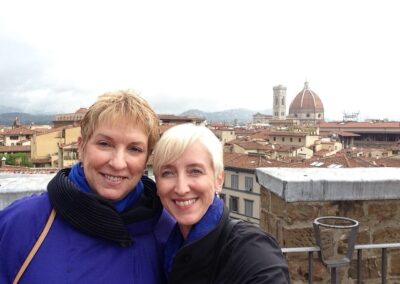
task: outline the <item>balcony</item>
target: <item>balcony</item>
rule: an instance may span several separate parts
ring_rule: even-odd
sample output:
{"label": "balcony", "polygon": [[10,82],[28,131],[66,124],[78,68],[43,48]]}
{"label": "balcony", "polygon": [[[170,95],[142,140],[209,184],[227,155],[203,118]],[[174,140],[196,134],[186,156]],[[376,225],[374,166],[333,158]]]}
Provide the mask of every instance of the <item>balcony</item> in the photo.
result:
{"label": "balcony", "polygon": [[[400,168],[349,168],[335,169],[303,168],[299,169],[289,168],[257,168],[257,180],[261,187],[260,227],[275,236],[288,260],[290,275],[293,283],[400,283],[400,200]],[[322,263],[319,257],[320,248],[316,244],[313,228],[313,220],[321,216],[340,216],[354,219],[359,221],[358,233],[356,237],[352,261],[346,266],[332,269]],[[327,237],[334,254],[340,253],[348,242],[340,235],[331,234]]]}

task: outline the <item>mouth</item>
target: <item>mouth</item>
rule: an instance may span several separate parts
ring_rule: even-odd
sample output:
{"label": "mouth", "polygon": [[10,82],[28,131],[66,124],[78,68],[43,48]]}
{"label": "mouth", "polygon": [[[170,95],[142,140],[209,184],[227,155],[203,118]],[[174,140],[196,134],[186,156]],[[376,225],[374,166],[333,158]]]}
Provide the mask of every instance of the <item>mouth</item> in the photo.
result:
{"label": "mouth", "polygon": [[175,204],[180,207],[187,207],[193,205],[197,200],[197,198],[192,198],[194,199],[180,200],[174,200]]}
{"label": "mouth", "polygon": [[107,180],[111,182],[116,183],[120,182],[125,179],[127,178],[122,176],[117,176],[105,174],[102,174],[103,177]]}

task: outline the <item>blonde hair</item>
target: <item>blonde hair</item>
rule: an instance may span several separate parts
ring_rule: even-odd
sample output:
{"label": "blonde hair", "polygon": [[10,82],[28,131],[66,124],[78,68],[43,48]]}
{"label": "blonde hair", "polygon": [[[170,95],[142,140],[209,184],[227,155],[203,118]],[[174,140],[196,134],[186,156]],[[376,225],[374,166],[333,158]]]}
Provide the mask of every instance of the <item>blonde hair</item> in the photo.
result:
{"label": "blonde hair", "polygon": [[197,126],[189,123],[187,124],[181,124],[173,127],[164,132],[161,137],[154,150],[153,163],[153,169],[156,176],[160,174],[162,167],[173,162],[181,156],[187,148],[196,142],[202,143],[209,154],[211,160],[215,178],[224,171],[223,158],[223,148],[221,143],[211,130],[204,126]]}
{"label": "blonde hair", "polygon": [[148,154],[149,156],[160,136],[159,119],[156,113],[150,106],[146,100],[142,98],[132,90],[119,90],[121,91],[108,92],[100,96],[94,104],[90,106],[80,123],[81,129],[81,134],[83,145],[85,145],[91,137],[99,124],[106,122],[117,123],[123,120],[138,126],[148,135]]}

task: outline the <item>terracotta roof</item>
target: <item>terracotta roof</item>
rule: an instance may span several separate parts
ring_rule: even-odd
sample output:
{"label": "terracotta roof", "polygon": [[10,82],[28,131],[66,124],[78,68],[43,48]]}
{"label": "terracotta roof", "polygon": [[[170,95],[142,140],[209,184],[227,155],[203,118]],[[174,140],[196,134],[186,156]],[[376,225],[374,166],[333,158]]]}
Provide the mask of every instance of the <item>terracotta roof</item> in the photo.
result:
{"label": "terracotta roof", "polygon": [[89,110],[87,108],[80,108],[74,113],[85,113]]}
{"label": "terracotta roof", "polygon": [[289,109],[289,114],[301,112],[305,110],[312,110],[316,112],[323,112],[324,108],[321,100],[317,94],[310,89],[309,90],[308,82],[305,82],[303,90],[299,93],[296,96],[291,103]]}
{"label": "terracotta roof", "polygon": [[61,130],[72,127],[70,126],[62,126],[64,127],[60,127],[48,129],[47,130],[36,134],[38,136],[47,134],[59,131],[63,131]]}
{"label": "terracotta roof", "polygon": [[44,164],[45,163],[50,163],[51,161],[51,157],[47,157],[49,158],[40,158],[32,159],[30,160],[34,163]]}
{"label": "terracotta roof", "polygon": [[271,145],[263,145],[259,143],[250,141],[238,141],[229,144],[233,144],[237,145],[246,150],[269,150],[271,149]]}
{"label": "terracotta roof", "polygon": [[340,152],[335,155],[326,157],[319,157],[315,156],[311,158],[298,163],[292,163],[287,167],[293,167],[297,168],[302,167],[320,167],[324,168],[339,167],[347,168],[360,167],[378,167],[373,162],[363,158],[357,157],[353,157],[347,156],[344,152]]}
{"label": "terracotta roof", "polygon": [[4,153],[7,152],[30,152],[31,150],[31,146],[0,146],[0,152]]}
{"label": "terracotta roof", "polygon": [[383,121],[377,122],[358,122],[351,121],[347,122],[320,122],[319,125],[320,129],[327,128],[336,128],[340,129],[353,128],[400,128],[400,122],[381,122]]}
{"label": "terracotta roof", "polygon": [[323,157],[328,153],[331,151],[327,150],[323,149],[324,150],[321,150],[314,152],[314,156]]}
{"label": "terracotta roof", "polygon": [[243,154],[235,153],[231,153],[225,152],[224,155],[224,163],[225,167],[241,168],[246,169],[254,169],[258,167],[282,167],[286,165],[285,163],[275,160],[267,159],[261,156]]}
{"label": "terracotta roof", "polygon": [[19,128],[8,129],[3,132],[2,135],[10,136],[11,135],[32,135],[36,133],[37,133],[37,131],[30,129],[29,129],[25,127],[17,127]]}
{"label": "terracotta roof", "polygon": [[400,159],[398,158],[384,158],[380,159],[376,159],[374,160],[377,165],[381,167],[400,167]]}
{"label": "terracotta roof", "polygon": [[252,135],[259,132],[259,130],[256,130],[252,129],[254,130],[246,129],[239,128],[235,129],[235,131],[236,135],[241,136],[247,136]]}
{"label": "terracotta roof", "polygon": [[272,131],[268,134],[271,136],[285,136],[302,137],[306,137],[307,135],[308,134],[304,132],[290,131]]}
{"label": "terracotta roof", "polygon": [[259,132],[253,134],[248,137],[250,141],[251,140],[265,140],[265,141],[269,140],[270,135],[271,131],[269,130],[263,130]]}
{"label": "terracotta roof", "polygon": [[39,128],[35,128],[33,129],[37,132],[35,133],[42,133],[47,131],[52,128],[41,127]]}

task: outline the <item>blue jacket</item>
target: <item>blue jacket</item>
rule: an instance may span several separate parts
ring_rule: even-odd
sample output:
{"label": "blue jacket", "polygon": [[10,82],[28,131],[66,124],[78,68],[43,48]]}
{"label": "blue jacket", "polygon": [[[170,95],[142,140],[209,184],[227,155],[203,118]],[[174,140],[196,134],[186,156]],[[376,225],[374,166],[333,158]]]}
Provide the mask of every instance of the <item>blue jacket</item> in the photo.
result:
{"label": "blue jacket", "polygon": [[[133,244],[127,247],[123,247],[115,243],[83,233],[57,214],[53,224],[46,238],[22,277],[20,283],[40,284],[49,283],[140,283],[164,283],[162,264],[162,257],[164,244],[174,223],[171,217],[163,211],[160,215],[128,224],[127,228],[133,239]],[[18,200],[0,212],[0,283],[12,283],[18,271],[43,229],[52,208],[48,193],[44,193]]]}

